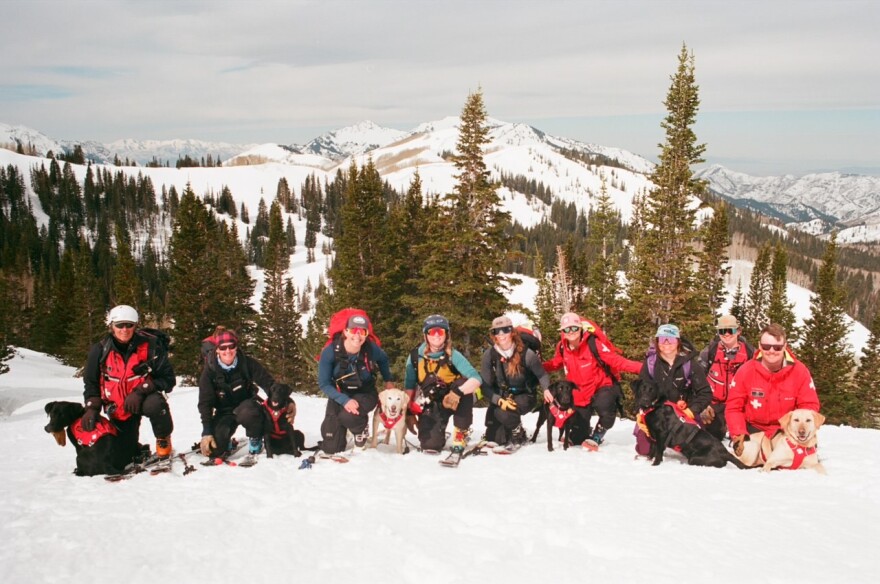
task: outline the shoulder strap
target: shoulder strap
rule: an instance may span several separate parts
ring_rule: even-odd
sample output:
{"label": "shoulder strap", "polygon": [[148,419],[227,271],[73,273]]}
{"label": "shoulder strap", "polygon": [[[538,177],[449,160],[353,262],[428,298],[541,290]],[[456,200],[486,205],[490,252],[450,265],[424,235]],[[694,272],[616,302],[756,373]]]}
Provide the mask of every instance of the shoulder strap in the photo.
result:
{"label": "shoulder strap", "polygon": [[707,370],[714,362],[719,344],[719,340],[717,336],[711,341],[707,350],[706,361],[706,366]]}
{"label": "shoulder strap", "polygon": [[608,365],[601,357],[596,344],[596,336],[593,334],[589,334],[587,339],[588,347],[602,369],[614,384],[619,384],[619,379],[613,373]]}

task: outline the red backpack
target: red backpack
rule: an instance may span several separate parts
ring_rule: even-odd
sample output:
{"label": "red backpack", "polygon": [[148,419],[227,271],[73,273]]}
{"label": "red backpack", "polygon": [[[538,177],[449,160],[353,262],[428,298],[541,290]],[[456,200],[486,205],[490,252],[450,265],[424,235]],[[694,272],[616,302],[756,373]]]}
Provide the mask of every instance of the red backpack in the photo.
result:
{"label": "red backpack", "polygon": [[[357,308],[349,307],[341,310],[335,313],[331,316],[327,332],[328,337],[324,347],[326,347],[332,343],[337,335],[341,334],[346,327],[349,319],[353,316],[362,316],[367,319],[368,327],[368,339],[375,343],[376,345],[381,346],[381,341],[376,335],[373,328],[372,322],[365,311]],[[320,355],[317,355],[316,360],[320,360]]]}

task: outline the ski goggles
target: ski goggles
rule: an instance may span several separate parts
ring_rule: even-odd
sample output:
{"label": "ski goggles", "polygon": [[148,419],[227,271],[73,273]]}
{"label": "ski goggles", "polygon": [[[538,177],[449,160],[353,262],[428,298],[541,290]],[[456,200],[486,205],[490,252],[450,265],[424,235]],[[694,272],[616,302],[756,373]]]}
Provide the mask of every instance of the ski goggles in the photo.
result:
{"label": "ski goggles", "polygon": [[114,322],[113,327],[119,329],[131,329],[135,327],[135,323],[120,322],[119,323],[115,323]]}
{"label": "ski goggles", "polygon": [[760,346],[763,351],[773,351],[780,352],[785,348],[785,343],[779,344],[770,344],[760,343]]}
{"label": "ski goggles", "polygon": [[432,327],[426,331],[426,334],[430,336],[440,336],[445,335],[446,331],[444,328],[438,327]]}
{"label": "ski goggles", "polygon": [[736,334],[738,329],[734,327],[730,327],[732,328],[721,328],[717,329],[718,334],[721,335],[729,335]]}
{"label": "ski goggles", "polygon": [[580,325],[575,325],[567,327],[560,329],[564,333],[569,333],[580,332],[582,329]]}
{"label": "ski goggles", "polygon": [[500,334],[510,334],[514,328],[511,326],[502,326],[504,327],[499,327],[491,329],[490,332],[494,337]]}
{"label": "ski goggles", "polygon": [[678,337],[666,336],[660,336],[658,337],[657,337],[659,345],[660,344],[673,344],[677,342],[678,341]]}
{"label": "ski goggles", "polygon": [[366,336],[368,333],[367,329],[363,328],[356,327],[354,328],[347,329],[350,334],[362,336]]}
{"label": "ski goggles", "polygon": [[225,345],[220,345],[216,348],[220,351],[231,351],[236,349],[238,345],[234,344],[223,344]]}

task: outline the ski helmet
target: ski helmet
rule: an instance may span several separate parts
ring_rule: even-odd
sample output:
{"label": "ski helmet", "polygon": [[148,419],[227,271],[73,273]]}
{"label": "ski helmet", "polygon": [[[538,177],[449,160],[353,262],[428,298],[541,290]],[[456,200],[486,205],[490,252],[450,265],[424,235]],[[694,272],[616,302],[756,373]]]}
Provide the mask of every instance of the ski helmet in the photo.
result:
{"label": "ski helmet", "polygon": [[438,327],[443,329],[449,332],[449,323],[447,319],[441,315],[435,314],[436,315],[431,315],[425,319],[423,326],[423,333],[425,333],[432,328]]}
{"label": "ski helmet", "polygon": [[136,310],[132,307],[128,305],[117,305],[108,312],[107,319],[107,324],[110,325],[117,323],[137,323],[139,320],[139,316]]}

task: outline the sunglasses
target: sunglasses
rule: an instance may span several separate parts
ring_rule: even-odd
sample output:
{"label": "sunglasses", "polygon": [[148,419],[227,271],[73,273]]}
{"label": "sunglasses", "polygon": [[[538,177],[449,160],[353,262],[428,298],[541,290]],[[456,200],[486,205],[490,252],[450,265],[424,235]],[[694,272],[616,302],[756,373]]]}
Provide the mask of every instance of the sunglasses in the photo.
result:
{"label": "sunglasses", "polygon": [[223,345],[220,345],[217,347],[219,351],[229,351],[234,350],[238,347],[237,346],[236,344],[227,344]]}
{"label": "sunglasses", "polygon": [[502,326],[504,327],[499,327],[491,329],[490,332],[494,337],[501,334],[508,334],[512,332],[513,328],[512,326]]}
{"label": "sunglasses", "polygon": [[738,329],[736,328],[719,328],[721,329],[717,329],[719,335],[729,335],[736,334]]}
{"label": "sunglasses", "polygon": [[678,339],[677,337],[665,336],[659,336],[658,339],[659,344],[672,344],[677,343]]}
{"label": "sunglasses", "polygon": [[347,330],[351,334],[355,335],[366,336],[368,333],[367,329],[363,328],[351,328]]}
{"label": "sunglasses", "polygon": [[785,346],[785,343],[779,344],[770,344],[760,343],[760,346],[763,351],[774,351],[779,352],[783,350]]}
{"label": "sunglasses", "polygon": [[580,325],[574,325],[572,326],[566,327],[562,329],[561,329],[563,333],[570,333],[579,332],[582,330]]}
{"label": "sunglasses", "polygon": [[135,323],[114,323],[113,326],[118,329],[131,329],[135,327]]}
{"label": "sunglasses", "polygon": [[446,331],[446,330],[440,327],[434,327],[429,329],[426,333],[427,335],[432,336],[441,336],[445,335]]}

